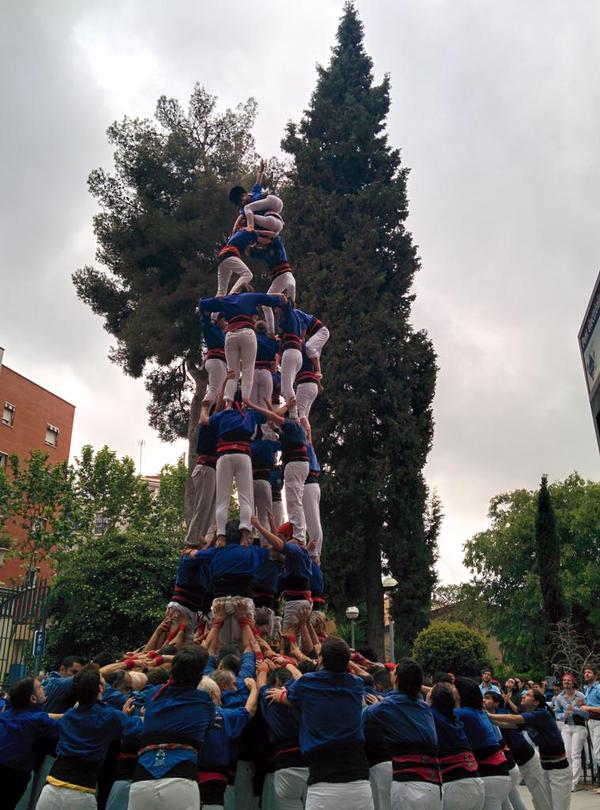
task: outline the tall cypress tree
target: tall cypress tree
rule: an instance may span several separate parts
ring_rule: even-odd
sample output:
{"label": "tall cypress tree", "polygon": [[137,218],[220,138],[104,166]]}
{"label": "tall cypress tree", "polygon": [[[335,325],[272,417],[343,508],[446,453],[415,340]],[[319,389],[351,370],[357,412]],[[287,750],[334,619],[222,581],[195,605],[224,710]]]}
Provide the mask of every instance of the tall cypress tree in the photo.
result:
{"label": "tall cypress tree", "polygon": [[415,331],[410,325],[413,275],[420,268],[417,251],[404,225],[408,212],[406,185],[408,170],[401,165],[400,151],[389,146],[384,124],[390,105],[390,84],[387,75],[379,86],[373,83],[372,61],[363,48],[363,28],[353,4],[346,3],[329,67],[318,67],[317,87],[300,125],[289,123],[282,147],[294,160],[285,200],[286,240],[298,280],[298,307],[319,315],[332,332],[323,357],[325,391],[313,412],[315,443],[324,470],[322,511],[325,531],[324,563],[332,606],[339,612],[361,598],[367,603],[369,641],[380,653],[383,648],[383,617],[382,568],[394,575],[400,584],[394,603],[398,634],[405,648],[427,620],[434,570],[436,541],[441,515],[438,500],[430,501],[422,473],[433,435],[432,403],[436,377],[436,357],[425,331]]}
{"label": "tall cypress tree", "polygon": [[562,590],[560,575],[560,538],[555,514],[547,482],[547,475],[542,476],[538,499],[535,529],[536,547],[543,606],[545,615],[546,647],[548,658],[548,665],[551,666],[555,651],[555,637],[556,625],[565,618],[566,613]]}

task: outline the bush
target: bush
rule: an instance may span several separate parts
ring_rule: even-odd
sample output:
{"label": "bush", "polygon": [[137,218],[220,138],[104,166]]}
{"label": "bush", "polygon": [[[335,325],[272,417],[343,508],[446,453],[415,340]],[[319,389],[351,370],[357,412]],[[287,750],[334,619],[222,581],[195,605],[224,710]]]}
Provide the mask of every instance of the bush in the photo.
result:
{"label": "bush", "polygon": [[164,614],[166,603],[171,596],[180,550],[173,542],[151,533],[121,532],[109,532],[100,539],[86,541],[73,551],[60,555],[57,575],[52,586],[50,614],[52,623],[49,629],[46,657],[53,663],[72,653],[89,656],[107,648],[123,650],[133,649],[144,643]]}
{"label": "bush", "polygon": [[478,677],[482,667],[488,663],[488,654],[486,642],[483,636],[479,633],[458,622],[437,622],[422,630],[416,637],[412,651],[412,656],[422,667],[425,673],[432,675],[437,671],[448,671],[465,676]]}

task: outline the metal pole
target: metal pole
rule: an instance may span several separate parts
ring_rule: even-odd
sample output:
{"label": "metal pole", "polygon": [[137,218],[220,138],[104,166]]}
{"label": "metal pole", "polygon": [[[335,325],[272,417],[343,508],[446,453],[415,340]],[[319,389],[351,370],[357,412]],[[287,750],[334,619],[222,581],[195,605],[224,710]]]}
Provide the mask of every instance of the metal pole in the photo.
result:
{"label": "metal pole", "polygon": [[389,627],[390,651],[390,657],[391,663],[395,663],[395,648],[394,627],[395,623],[393,618],[390,616]]}
{"label": "metal pole", "polygon": [[351,645],[352,649],[355,649],[355,620],[351,620]]}

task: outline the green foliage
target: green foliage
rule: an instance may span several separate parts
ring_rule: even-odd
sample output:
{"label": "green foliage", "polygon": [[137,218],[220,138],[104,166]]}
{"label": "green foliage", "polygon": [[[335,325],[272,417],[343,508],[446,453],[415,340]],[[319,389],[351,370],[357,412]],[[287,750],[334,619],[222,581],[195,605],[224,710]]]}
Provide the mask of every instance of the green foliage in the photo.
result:
{"label": "green foliage", "polygon": [[546,637],[545,644],[548,666],[554,657],[556,652],[553,642],[554,637],[553,630],[565,617],[565,610],[560,579],[560,539],[552,502],[548,489],[546,476],[542,476],[537,502],[537,511],[535,528],[536,548],[544,613],[544,620]]}
{"label": "green foliage", "polygon": [[449,671],[459,675],[474,677],[478,676],[482,667],[488,663],[488,654],[485,639],[480,633],[459,622],[438,622],[424,629],[417,635],[412,650],[412,656],[422,667],[425,673],[432,675],[437,671]]}
{"label": "green foliage", "polygon": [[282,146],[294,161],[285,195],[286,245],[298,279],[298,306],[317,315],[330,327],[331,336],[323,357],[325,391],[311,413],[317,452],[324,471],[322,511],[325,532],[324,559],[330,603],[339,616],[350,601],[366,600],[368,611],[369,641],[381,654],[383,645],[382,563],[402,583],[393,607],[400,639],[409,642],[426,622],[434,576],[435,547],[442,512],[437,497],[430,501],[422,472],[433,437],[432,401],[436,376],[436,357],[426,333],[412,329],[410,321],[413,276],[420,267],[416,248],[404,225],[408,212],[406,185],[408,170],[401,165],[399,150],[390,148],[384,126],[390,103],[389,77],[374,86],[371,59],[364,51],[362,25],[352,4],[346,4],[329,67],[318,67],[318,83],[301,124],[289,124]]}
{"label": "green foliage", "polygon": [[110,529],[100,540],[89,539],[77,548],[58,556],[58,572],[52,588],[51,616],[53,622],[49,631],[47,655],[52,663],[67,654],[74,653],[90,656],[106,648],[113,648],[125,651],[137,647],[147,639],[164,613],[165,605],[171,594],[179,553],[174,543],[168,541],[158,532],[115,531]]}
{"label": "green foliage", "polygon": [[[500,642],[506,661],[516,669],[545,671],[546,623],[540,619],[544,617],[544,605],[541,591],[536,541],[536,519],[538,512],[538,492],[520,489],[492,497],[489,510],[490,528],[475,535],[465,545],[465,565],[473,571],[471,586],[479,599],[486,605],[488,626]],[[560,540],[560,579],[566,611],[581,639],[591,647],[600,627],[600,484],[582,479],[578,474],[574,473],[562,481],[548,487],[556,515]]]}
{"label": "green foliage", "polygon": [[252,99],[232,110],[218,113],[215,98],[197,85],[192,93],[187,113],[175,99],[159,98],[154,121],[126,118],[108,128],[109,141],[115,146],[113,175],[99,169],[91,173],[88,187],[102,209],[93,220],[98,246],[97,259],[105,266],[106,272],[87,266],[72,276],[79,298],[104,319],[105,328],[117,341],[110,358],[132,377],[144,377],[152,399],[149,407],[150,423],[165,441],[189,436],[190,405],[193,397],[200,401],[206,379],[202,364],[199,323],[194,309],[199,296],[212,293],[216,286],[215,252],[225,237],[234,213],[226,195],[231,180],[243,177],[256,158],[251,134],[257,107]]}
{"label": "green foliage", "polygon": [[0,527],[10,531],[11,527],[22,529],[22,538],[12,554],[23,561],[23,571],[38,568],[41,562],[49,557],[53,548],[62,543],[69,537],[78,518],[77,507],[74,496],[72,471],[66,463],[50,464],[47,455],[37,450],[32,450],[24,461],[14,454],[9,457],[8,471],[0,470],[0,504],[2,511]]}

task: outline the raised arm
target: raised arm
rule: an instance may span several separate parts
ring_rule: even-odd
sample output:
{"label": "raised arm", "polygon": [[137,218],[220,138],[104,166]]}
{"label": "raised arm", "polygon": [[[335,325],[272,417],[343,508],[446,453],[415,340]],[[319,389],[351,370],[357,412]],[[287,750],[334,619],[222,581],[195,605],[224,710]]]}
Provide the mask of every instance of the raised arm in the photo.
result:
{"label": "raised arm", "polygon": [[256,682],[253,678],[245,678],[244,683],[250,694],[246,702],[245,708],[252,718],[256,712],[259,694]]}
{"label": "raised arm", "polygon": [[261,159],[257,173],[256,178],[256,184],[262,187],[263,183],[264,173],[265,167],[265,163],[264,159]]}
{"label": "raised arm", "polygon": [[286,419],[274,411],[258,405],[254,403],[249,399],[244,399],[244,403],[250,408],[256,411],[266,417],[270,421],[281,426]]}
{"label": "raised arm", "polygon": [[277,535],[262,526],[259,520],[256,516],[252,516],[251,521],[252,525],[254,526],[276,551],[283,552],[286,543]]}

